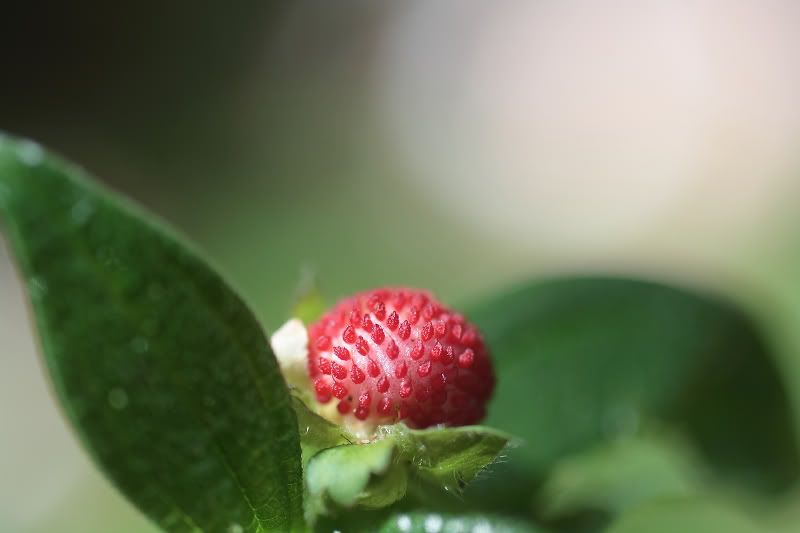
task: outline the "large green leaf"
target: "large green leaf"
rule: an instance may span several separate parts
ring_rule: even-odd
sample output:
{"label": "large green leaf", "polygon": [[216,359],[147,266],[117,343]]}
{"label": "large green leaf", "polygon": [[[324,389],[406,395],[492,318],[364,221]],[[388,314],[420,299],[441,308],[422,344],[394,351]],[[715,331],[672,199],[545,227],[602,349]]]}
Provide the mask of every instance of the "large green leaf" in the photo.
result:
{"label": "large green leaf", "polygon": [[112,480],[140,508],[167,531],[263,531],[304,529],[299,435],[287,390],[267,341],[253,315],[224,281],[189,249],[142,212],[88,182],[81,171],[43,153],[37,144],[0,137],[0,216],[12,250],[27,286],[46,364],[65,411],[91,455]]}
{"label": "large green leaf", "polygon": [[746,317],[725,302],[651,283],[618,279],[566,279],[539,283],[493,299],[473,308],[470,316],[482,329],[495,358],[498,385],[487,423],[522,437],[524,443],[510,454],[510,461],[479,493],[479,502],[518,508],[529,508],[532,489],[555,460],[609,438],[636,432],[643,418],[658,417],[684,430],[702,455],[724,477],[759,488],[778,489],[788,486],[798,476],[798,455],[786,389],[760,337]]}

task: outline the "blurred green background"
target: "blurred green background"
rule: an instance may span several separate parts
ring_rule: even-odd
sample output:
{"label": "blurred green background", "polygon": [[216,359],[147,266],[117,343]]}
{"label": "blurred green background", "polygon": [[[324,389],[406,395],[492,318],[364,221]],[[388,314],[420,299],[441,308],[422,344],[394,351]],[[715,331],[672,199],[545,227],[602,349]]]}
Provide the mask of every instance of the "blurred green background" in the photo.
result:
{"label": "blurred green background", "polygon": [[[800,8],[792,2],[753,0],[639,3],[611,0],[588,7],[579,2],[380,2],[342,0],[335,2],[235,2],[44,3],[2,6],[0,42],[4,55],[0,85],[0,129],[39,140],[163,216],[196,241],[243,292],[271,331],[282,323],[302,279],[315,274],[322,291],[334,297],[377,285],[405,284],[430,288],[448,302],[467,302],[517,282],[552,274],[612,273],[649,278],[722,292],[748,308],[773,341],[796,405],[800,408],[800,216],[797,146],[800,142]],[[0,394],[0,531],[41,532],[147,531],[152,529],[91,466],[59,415],[40,370],[22,296],[5,249],[0,249],[0,337],[3,355]]]}

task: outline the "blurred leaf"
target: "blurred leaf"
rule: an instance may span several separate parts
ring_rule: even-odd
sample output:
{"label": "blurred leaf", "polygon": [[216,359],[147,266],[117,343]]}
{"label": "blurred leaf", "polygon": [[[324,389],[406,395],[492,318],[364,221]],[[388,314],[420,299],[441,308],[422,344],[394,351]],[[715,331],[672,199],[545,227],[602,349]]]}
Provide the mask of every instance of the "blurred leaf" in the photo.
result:
{"label": "blurred leaf", "polygon": [[306,295],[295,303],[291,316],[299,318],[305,324],[311,324],[322,316],[326,308],[326,303],[318,292]]}
{"label": "blurred leaf", "polygon": [[545,517],[549,519],[592,510],[602,510],[614,514],[641,503],[658,497],[671,496],[688,496],[699,491],[703,484],[702,475],[688,450],[674,438],[658,434],[650,434],[641,436],[623,438],[612,442],[601,444],[584,452],[562,459],[555,465],[539,493],[539,503]]}
{"label": "blurred leaf", "polygon": [[294,302],[290,315],[291,317],[298,318],[306,325],[310,324],[318,320],[324,313],[328,306],[322,294],[317,285],[315,272],[305,269],[302,274],[301,279],[298,285]]}
{"label": "blurred leaf", "polygon": [[287,390],[266,339],[251,312],[221,278],[182,243],[139,210],[88,182],[81,171],[43,153],[35,143],[0,138],[0,213],[11,246],[28,289],[47,367],[63,408],[94,459],[129,498],[167,531],[226,531],[303,530],[302,491],[299,437]]}
{"label": "blurred leaf", "polygon": [[767,528],[762,524],[757,524],[734,507],[714,500],[693,498],[689,499],[674,498],[657,500],[634,508],[622,514],[608,529],[608,533],[639,533],[645,531],[649,533],[706,533],[713,532],[736,533],[764,533],[775,530]]}
{"label": "blurred leaf", "polygon": [[560,458],[616,436],[635,433],[642,420],[655,415],[684,429],[705,460],[726,478],[769,490],[784,488],[798,477],[798,454],[786,389],[765,346],[749,320],[727,303],[648,282],[613,279],[566,279],[539,283],[490,300],[474,308],[469,316],[482,328],[496,364],[498,385],[487,423],[523,437],[524,444],[510,453],[511,461],[497,469],[501,475],[487,481],[475,492],[475,502],[518,510],[529,507],[532,490],[550,466]]}
{"label": "blurred leaf", "polygon": [[470,532],[481,533],[529,533],[544,532],[544,530],[522,521],[508,518],[489,515],[471,514],[460,515],[429,512],[412,512],[410,513],[399,513],[387,519],[377,531],[381,533],[429,533],[433,532],[452,533]]}

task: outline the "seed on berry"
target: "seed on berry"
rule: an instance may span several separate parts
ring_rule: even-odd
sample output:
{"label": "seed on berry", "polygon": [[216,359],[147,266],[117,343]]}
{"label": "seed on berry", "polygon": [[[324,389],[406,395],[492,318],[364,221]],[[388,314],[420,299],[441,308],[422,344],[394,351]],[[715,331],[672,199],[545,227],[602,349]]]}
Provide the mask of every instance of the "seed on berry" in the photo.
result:
{"label": "seed on berry", "polygon": [[330,349],[331,344],[331,340],[330,336],[324,335],[318,337],[316,341],[316,346],[318,350],[322,351],[326,351]]}
{"label": "seed on berry", "polygon": [[433,337],[434,333],[433,326],[431,322],[426,322],[422,328],[420,334],[422,341],[428,341]]}
{"label": "seed on berry", "polygon": [[426,377],[430,374],[431,370],[431,361],[427,361],[422,363],[417,367],[417,372],[420,377]]}
{"label": "seed on berry", "polygon": [[398,327],[399,321],[399,317],[396,311],[392,311],[392,312],[386,320],[386,324],[387,328],[393,331]]}
{"label": "seed on berry", "polygon": [[390,384],[388,378],[384,375],[379,378],[376,384],[376,388],[378,392],[383,393],[387,392],[390,386]]}
{"label": "seed on berry", "polygon": [[369,359],[367,366],[367,370],[368,374],[372,377],[377,377],[380,373],[380,369],[378,365],[373,359]]}
{"label": "seed on berry", "polygon": [[387,416],[391,414],[392,410],[392,402],[391,398],[386,397],[382,397],[377,406],[377,410],[379,414],[383,416]]}
{"label": "seed on berry", "polygon": [[399,349],[395,342],[392,339],[387,346],[386,351],[387,356],[391,359],[395,359],[398,357],[399,353]]}
{"label": "seed on berry", "polygon": [[314,384],[317,399],[320,403],[324,403],[328,402],[331,398],[331,389],[328,383],[324,379],[320,378],[321,379],[316,380]]}
{"label": "seed on berry", "polygon": [[335,378],[341,380],[347,378],[347,369],[343,366],[334,361],[331,363],[332,369],[332,373]]}
{"label": "seed on berry", "polygon": [[453,363],[455,359],[454,350],[452,346],[446,346],[448,347],[444,350],[444,354],[442,358],[442,362],[445,366],[449,366]]}
{"label": "seed on berry", "polygon": [[373,327],[373,323],[371,319],[370,318],[369,314],[365,314],[362,320],[361,326],[363,330],[367,332],[371,332]]}
{"label": "seed on berry", "polygon": [[351,371],[350,375],[351,379],[355,384],[359,384],[363,383],[366,377],[363,371],[354,363],[351,367]]}
{"label": "seed on berry", "polygon": [[405,377],[407,373],[408,367],[405,361],[401,361],[396,365],[394,371],[395,375],[397,378],[401,378]]}
{"label": "seed on berry", "polygon": [[375,325],[372,330],[371,337],[374,342],[378,345],[380,345],[384,342],[385,338],[385,334],[383,329],[379,325]]}
{"label": "seed on berry", "polygon": [[363,337],[359,336],[355,342],[355,345],[358,352],[363,355],[367,355],[369,353],[370,349],[369,345]]}
{"label": "seed on berry", "polygon": [[472,367],[474,360],[474,353],[472,349],[468,348],[458,356],[458,366],[465,369],[468,369]]}
{"label": "seed on berry", "polygon": [[319,369],[321,373],[326,374],[331,374],[331,361],[324,357],[319,357],[318,364]]}
{"label": "seed on berry", "polygon": [[369,390],[363,390],[359,396],[358,401],[358,406],[364,408],[368,408],[370,404],[371,400],[371,396]]}
{"label": "seed on berry", "polygon": [[333,352],[340,360],[344,361],[349,360],[351,356],[349,350],[343,347],[336,346],[333,348]]}
{"label": "seed on berry", "polygon": [[383,321],[386,317],[386,310],[384,302],[379,302],[374,306],[373,311],[375,316],[379,321]]}
{"label": "seed on berry", "polygon": [[339,382],[335,382],[333,388],[333,394],[337,399],[341,399],[345,398],[348,394],[348,389],[344,385]]}
{"label": "seed on berry", "polygon": [[457,342],[461,340],[462,332],[462,325],[458,323],[457,323],[452,326],[450,333],[451,337],[454,342]]}
{"label": "seed on berry", "polygon": [[441,344],[438,340],[431,350],[430,355],[431,361],[437,362],[441,361],[442,357],[443,349]]}
{"label": "seed on berry", "polygon": [[417,360],[421,358],[424,354],[424,346],[421,340],[416,340],[412,345],[409,355],[413,360]]}
{"label": "seed on berry", "polygon": [[400,324],[398,331],[398,335],[401,340],[406,340],[409,338],[411,330],[408,320],[404,320],[402,324]]}
{"label": "seed on berry", "polygon": [[407,379],[402,379],[399,390],[399,394],[401,398],[407,398],[411,395],[412,389],[412,385],[411,381]]}

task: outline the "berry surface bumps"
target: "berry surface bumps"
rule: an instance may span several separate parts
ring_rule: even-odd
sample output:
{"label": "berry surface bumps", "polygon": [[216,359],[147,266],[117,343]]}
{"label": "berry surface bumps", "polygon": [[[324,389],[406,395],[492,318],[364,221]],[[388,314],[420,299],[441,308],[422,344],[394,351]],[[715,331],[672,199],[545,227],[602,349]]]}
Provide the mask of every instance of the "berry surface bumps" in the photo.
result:
{"label": "berry surface bumps", "polygon": [[412,428],[423,428],[439,424],[457,426],[478,423],[485,415],[486,404],[492,393],[495,381],[491,361],[481,334],[461,315],[442,305],[428,292],[411,289],[398,288],[375,290],[357,294],[340,302],[309,328],[308,369],[317,402],[330,406],[345,420],[358,421],[368,425],[390,424],[402,421]]}

